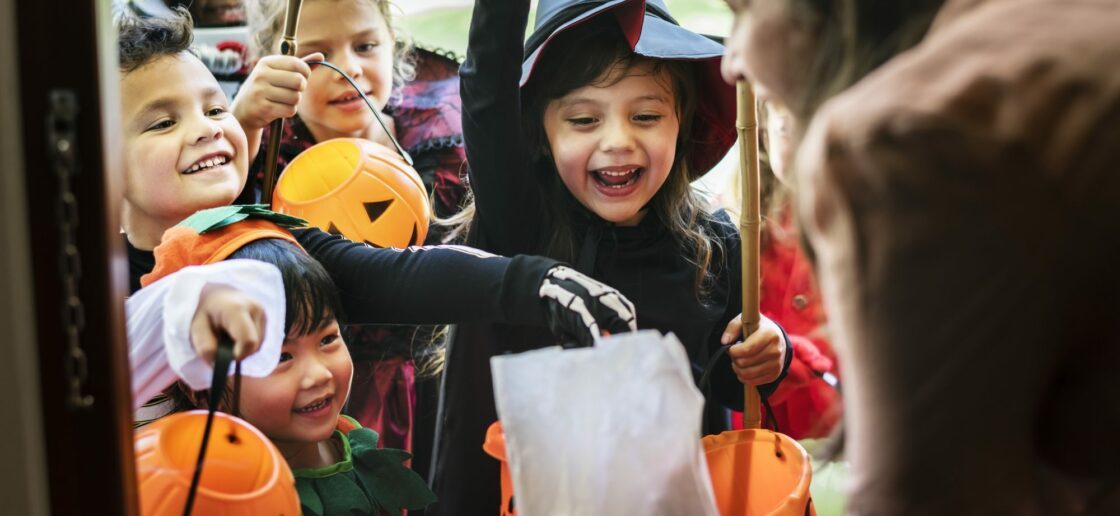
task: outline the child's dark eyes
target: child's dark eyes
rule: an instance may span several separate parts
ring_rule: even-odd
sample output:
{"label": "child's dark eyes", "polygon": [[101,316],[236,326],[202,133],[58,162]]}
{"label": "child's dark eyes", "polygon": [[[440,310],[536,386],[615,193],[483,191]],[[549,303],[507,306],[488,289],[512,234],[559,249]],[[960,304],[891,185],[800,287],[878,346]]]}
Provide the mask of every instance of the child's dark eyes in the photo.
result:
{"label": "child's dark eyes", "polygon": [[282,363],[293,359],[294,358],[292,354],[287,352],[282,352],[279,358],[279,362]]}
{"label": "child's dark eyes", "polygon": [[364,53],[373,52],[381,44],[378,42],[367,42],[356,45],[355,49],[357,52]]}
{"label": "child's dark eyes", "polygon": [[149,126],[145,131],[157,131],[167,129],[174,125],[174,120],[168,119],[163,119]]}
{"label": "child's dark eyes", "polygon": [[664,115],[652,114],[643,114],[634,116],[634,121],[642,123],[649,123],[656,122],[662,119]]}
{"label": "child's dark eyes", "polygon": [[216,117],[226,113],[227,109],[224,107],[217,106],[207,110],[206,115],[212,117]]}
{"label": "child's dark eyes", "polygon": [[337,333],[333,333],[323,337],[320,342],[320,346],[326,346],[338,342],[341,336]]}
{"label": "child's dark eyes", "polygon": [[594,124],[597,120],[592,117],[572,117],[567,119],[567,122],[575,126],[588,126]]}

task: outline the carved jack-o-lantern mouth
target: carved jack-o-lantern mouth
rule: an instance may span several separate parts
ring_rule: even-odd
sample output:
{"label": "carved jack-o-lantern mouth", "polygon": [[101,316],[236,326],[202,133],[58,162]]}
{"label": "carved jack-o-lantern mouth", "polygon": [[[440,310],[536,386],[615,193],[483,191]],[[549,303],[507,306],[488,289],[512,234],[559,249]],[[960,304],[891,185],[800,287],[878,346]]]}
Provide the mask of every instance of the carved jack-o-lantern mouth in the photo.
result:
{"label": "carved jack-o-lantern mouth", "polygon": [[290,163],[280,178],[273,199],[273,208],[277,211],[301,217],[325,231],[376,247],[404,247],[421,244],[426,236],[430,210],[427,194],[417,173],[388,148],[364,139],[341,138],[320,143],[304,151]]}
{"label": "carved jack-o-lantern mouth", "polygon": [[[395,200],[390,199],[389,200],[364,203],[363,204],[371,224],[375,223]],[[418,237],[420,232],[418,226],[414,225],[410,239],[409,238],[410,245],[418,245],[421,243]],[[331,234],[345,236],[339,228],[331,221],[325,231]],[[382,247],[376,243],[364,240],[365,243],[374,247]]]}

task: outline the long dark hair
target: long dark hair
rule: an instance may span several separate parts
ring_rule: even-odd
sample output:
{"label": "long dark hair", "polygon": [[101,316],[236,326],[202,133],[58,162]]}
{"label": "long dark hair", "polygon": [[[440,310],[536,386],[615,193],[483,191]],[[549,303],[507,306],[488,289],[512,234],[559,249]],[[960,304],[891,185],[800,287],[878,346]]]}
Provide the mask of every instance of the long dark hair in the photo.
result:
{"label": "long dark hair", "polygon": [[[283,281],[286,300],[284,329],[286,337],[302,336],[316,332],[342,317],[341,304],[333,281],[322,265],[304,251],[288,241],[277,239],[262,239],[248,243],[230,255],[228,259],[250,259],[272,264],[279,269]],[[168,389],[167,394],[172,401],[175,412],[197,408],[205,408],[208,391],[193,392],[180,382]],[[223,411],[231,407],[232,396],[228,389],[221,403]]]}

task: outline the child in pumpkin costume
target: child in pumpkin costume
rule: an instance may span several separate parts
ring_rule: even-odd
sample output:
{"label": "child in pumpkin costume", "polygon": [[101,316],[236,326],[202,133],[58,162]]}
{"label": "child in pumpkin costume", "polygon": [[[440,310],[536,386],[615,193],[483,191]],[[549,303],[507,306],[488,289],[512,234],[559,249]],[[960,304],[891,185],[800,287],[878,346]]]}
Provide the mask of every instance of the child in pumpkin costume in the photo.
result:
{"label": "child in pumpkin costume", "polygon": [[[260,354],[273,359],[271,372],[263,376],[256,374],[243,378],[239,403],[235,403],[240,416],[269,436],[293,469],[304,515],[330,515],[369,514],[422,508],[435,500],[421,478],[403,464],[411,457],[401,450],[377,449],[378,434],[339,414],[349,394],[353,366],[336,319],[340,304],[329,275],[299,245],[295,238],[281,225],[299,224],[299,220],[269,212],[258,206],[231,206],[201,211],[169,230],[155,251],[156,267],[141,279],[145,287],[187,266],[210,264],[229,258],[255,260],[273,265],[282,276],[286,302],[284,308],[271,314],[275,319],[270,330],[283,329],[284,337],[280,347],[274,337]],[[178,410],[198,408],[201,398],[180,386],[172,391]]]}

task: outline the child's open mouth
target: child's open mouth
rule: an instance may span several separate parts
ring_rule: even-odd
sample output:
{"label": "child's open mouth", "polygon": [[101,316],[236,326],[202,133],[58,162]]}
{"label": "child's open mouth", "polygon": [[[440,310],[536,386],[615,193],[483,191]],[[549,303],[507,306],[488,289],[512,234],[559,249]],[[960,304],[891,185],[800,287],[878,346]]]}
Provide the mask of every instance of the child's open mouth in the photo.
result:
{"label": "child's open mouth", "polygon": [[228,164],[231,160],[229,155],[223,154],[219,154],[215,155],[210,155],[203,158],[196,162],[181,173],[186,175],[193,174],[211,169]]}
{"label": "child's open mouth", "polygon": [[627,166],[625,167],[609,167],[592,171],[591,173],[598,190],[604,194],[610,196],[619,196],[628,194],[632,192],[644,171],[644,168],[635,166]]}
{"label": "child's open mouth", "polygon": [[311,416],[316,416],[324,414],[330,408],[331,404],[332,396],[328,396],[292,411],[297,414]]}

